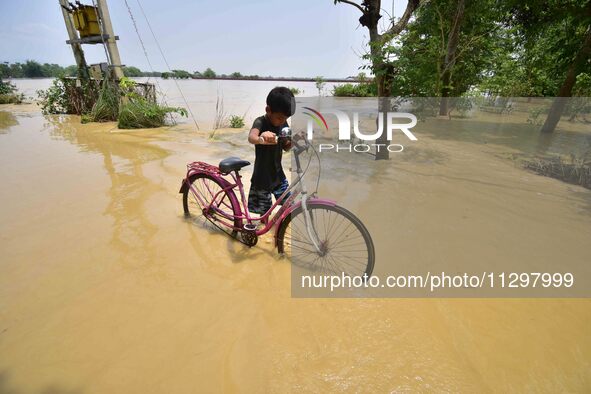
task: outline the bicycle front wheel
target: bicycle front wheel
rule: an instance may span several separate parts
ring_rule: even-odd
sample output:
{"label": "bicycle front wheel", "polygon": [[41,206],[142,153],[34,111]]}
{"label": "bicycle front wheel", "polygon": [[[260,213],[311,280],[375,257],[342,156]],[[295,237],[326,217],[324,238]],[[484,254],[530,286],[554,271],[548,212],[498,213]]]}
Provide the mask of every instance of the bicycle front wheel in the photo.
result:
{"label": "bicycle front wheel", "polygon": [[283,253],[291,262],[307,268],[315,272],[326,274],[339,275],[343,273],[350,276],[371,276],[374,267],[375,257],[375,250],[370,234],[363,224],[354,214],[342,207],[313,203],[308,203],[308,210],[312,224],[318,239],[320,252],[316,248],[309,236],[304,213],[301,206],[288,215],[282,223],[277,236],[277,244],[279,253]]}

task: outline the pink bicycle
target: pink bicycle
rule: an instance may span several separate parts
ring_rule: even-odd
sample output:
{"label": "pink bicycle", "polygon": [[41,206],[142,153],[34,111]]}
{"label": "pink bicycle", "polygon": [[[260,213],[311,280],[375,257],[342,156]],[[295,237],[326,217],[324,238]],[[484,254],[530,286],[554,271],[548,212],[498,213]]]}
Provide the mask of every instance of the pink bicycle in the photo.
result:
{"label": "pink bicycle", "polygon": [[[337,205],[335,201],[316,197],[316,191],[308,195],[303,180],[312,159],[311,154],[305,170],[300,166],[300,155],[311,147],[320,163],[320,159],[313,145],[303,138],[294,141],[292,149],[296,166],[297,178],[265,214],[259,217],[252,217],[249,212],[240,173],[240,169],[251,163],[233,156],[225,159],[215,166],[199,161],[188,164],[186,176],[183,180],[179,193],[183,193],[183,205],[185,216],[189,218],[202,216],[232,237],[251,247],[256,245],[259,236],[266,233],[275,227],[275,244],[279,253],[287,256],[290,260],[319,272],[369,277],[373,270],[375,258],[375,249],[370,234],[362,222],[348,210]],[[278,138],[291,138],[291,131],[286,127]],[[235,188],[239,190],[240,202],[236,196]],[[273,216],[273,211],[278,205],[282,205]],[[320,178],[319,172],[317,184]]]}

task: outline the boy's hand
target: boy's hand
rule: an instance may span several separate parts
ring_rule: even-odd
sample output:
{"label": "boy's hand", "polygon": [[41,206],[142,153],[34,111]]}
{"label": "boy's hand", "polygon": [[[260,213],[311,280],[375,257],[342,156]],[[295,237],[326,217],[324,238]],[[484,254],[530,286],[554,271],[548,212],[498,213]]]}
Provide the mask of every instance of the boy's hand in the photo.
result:
{"label": "boy's hand", "polygon": [[260,134],[260,138],[261,136],[264,142],[262,143],[264,144],[277,144],[276,135],[276,134],[270,131],[265,131]]}

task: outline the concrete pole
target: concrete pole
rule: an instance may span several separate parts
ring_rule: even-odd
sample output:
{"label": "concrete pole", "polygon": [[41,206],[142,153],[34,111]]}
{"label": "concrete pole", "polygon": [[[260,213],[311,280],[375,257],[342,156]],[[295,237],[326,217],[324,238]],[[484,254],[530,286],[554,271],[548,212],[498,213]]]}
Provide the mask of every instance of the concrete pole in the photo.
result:
{"label": "concrete pole", "polygon": [[114,33],[106,0],[96,0],[99,15],[102,25],[103,34],[107,34],[109,37],[106,41],[107,50],[111,61],[112,72],[113,76],[116,80],[123,78],[123,68]]}
{"label": "concrete pole", "polygon": [[64,7],[68,7],[68,3],[67,0],[58,0],[61,6],[62,13],[68,34],[71,45],[78,69],[80,76],[85,79],[89,79],[89,76],[87,66],[82,48],[80,43],[74,42],[79,39],[78,33],[75,28],[73,20],[71,14],[64,9]]}

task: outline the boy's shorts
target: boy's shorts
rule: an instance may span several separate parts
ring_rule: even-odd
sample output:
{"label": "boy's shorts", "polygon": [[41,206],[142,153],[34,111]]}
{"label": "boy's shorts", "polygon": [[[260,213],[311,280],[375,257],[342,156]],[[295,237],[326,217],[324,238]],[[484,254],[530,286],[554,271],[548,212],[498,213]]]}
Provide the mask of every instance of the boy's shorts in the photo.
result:
{"label": "boy's shorts", "polygon": [[[287,179],[284,179],[280,185],[273,190],[269,191],[257,189],[251,185],[249,192],[248,201],[248,209],[250,213],[256,213],[262,215],[270,209],[272,205],[272,201],[271,194],[274,195],[276,200],[282,195],[289,186]],[[291,194],[291,192],[289,192],[283,201],[285,201]]]}

